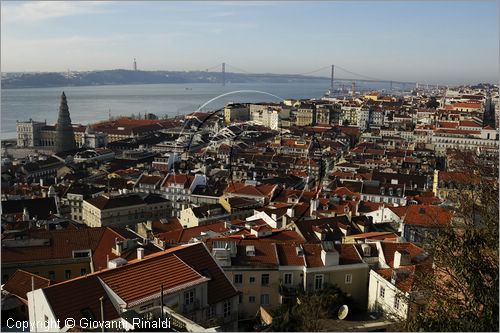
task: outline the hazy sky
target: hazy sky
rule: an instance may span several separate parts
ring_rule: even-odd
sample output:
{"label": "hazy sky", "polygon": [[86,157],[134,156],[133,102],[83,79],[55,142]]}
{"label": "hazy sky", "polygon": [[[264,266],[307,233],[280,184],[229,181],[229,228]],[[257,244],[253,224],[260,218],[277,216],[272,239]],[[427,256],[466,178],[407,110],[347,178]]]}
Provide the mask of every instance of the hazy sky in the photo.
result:
{"label": "hazy sky", "polygon": [[[250,72],[299,73],[311,71],[332,64],[369,76],[384,79],[440,83],[499,82],[499,12],[498,1],[402,1],[302,2],[102,2],[24,2],[2,1],[1,24],[1,59],[2,71],[54,71],[132,68],[133,57],[137,59],[139,69],[192,70],[204,70],[223,62]],[[338,69],[335,73],[340,77],[354,77]],[[328,76],[328,69],[315,74]]]}

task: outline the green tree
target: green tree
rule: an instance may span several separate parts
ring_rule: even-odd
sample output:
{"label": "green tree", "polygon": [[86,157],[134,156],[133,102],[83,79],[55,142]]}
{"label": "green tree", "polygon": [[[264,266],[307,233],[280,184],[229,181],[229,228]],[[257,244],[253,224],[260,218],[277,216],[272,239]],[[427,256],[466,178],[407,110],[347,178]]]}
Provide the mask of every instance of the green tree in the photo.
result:
{"label": "green tree", "polygon": [[352,304],[352,302],[342,290],[336,286],[331,284],[325,283],[321,290],[311,295],[299,297],[297,304],[286,304],[273,311],[273,320],[271,328],[275,331],[318,331],[322,330],[322,319],[336,319],[340,307],[345,304]]}
{"label": "green tree", "polygon": [[435,108],[439,107],[439,102],[435,99],[437,98],[433,96],[431,97],[430,97],[426,104],[427,109],[428,108],[430,108],[437,109]]}
{"label": "green tree", "polygon": [[469,154],[462,154],[454,163],[454,171],[460,172],[466,181],[456,182],[456,189],[450,193],[449,200],[454,203],[454,223],[430,238],[425,245],[433,264],[433,274],[424,274],[417,276],[416,286],[424,295],[427,306],[409,321],[408,330],[441,331],[498,331],[499,302],[498,231],[499,219],[498,190],[498,164],[493,159]]}

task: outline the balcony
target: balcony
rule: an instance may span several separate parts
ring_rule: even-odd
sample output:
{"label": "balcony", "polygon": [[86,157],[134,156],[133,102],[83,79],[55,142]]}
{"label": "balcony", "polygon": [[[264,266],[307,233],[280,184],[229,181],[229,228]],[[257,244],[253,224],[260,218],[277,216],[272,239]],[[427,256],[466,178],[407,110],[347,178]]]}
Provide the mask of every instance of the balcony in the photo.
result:
{"label": "balcony", "polygon": [[[180,314],[165,306],[163,308],[163,318],[168,318],[170,321],[170,327],[174,330],[180,332],[196,332],[205,331],[207,327],[205,327],[187,318]],[[160,306],[156,306],[135,314],[143,319],[152,321],[162,317],[161,312],[162,310]],[[131,323],[133,318],[130,318],[129,322]]]}
{"label": "balcony", "polygon": [[280,284],[279,288],[279,292],[281,296],[286,297],[295,297],[304,294],[304,289],[302,284],[294,284],[288,285]]}
{"label": "balcony", "polygon": [[193,303],[189,304],[184,304],[182,309],[183,309],[182,313],[184,314],[188,314],[201,309],[201,303],[199,299],[195,299]]}

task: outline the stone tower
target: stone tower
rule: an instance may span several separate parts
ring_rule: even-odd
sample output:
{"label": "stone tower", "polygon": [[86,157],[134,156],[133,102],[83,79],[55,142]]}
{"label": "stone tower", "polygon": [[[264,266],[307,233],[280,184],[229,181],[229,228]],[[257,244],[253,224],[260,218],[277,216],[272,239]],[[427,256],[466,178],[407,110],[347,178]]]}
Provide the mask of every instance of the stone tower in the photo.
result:
{"label": "stone tower", "polygon": [[61,97],[61,101],[59,111],[56,133],[56,145],[55,149],[57,153],[74,149],[76,148],[76,145],[68,107],[65,93],[63,92]]}

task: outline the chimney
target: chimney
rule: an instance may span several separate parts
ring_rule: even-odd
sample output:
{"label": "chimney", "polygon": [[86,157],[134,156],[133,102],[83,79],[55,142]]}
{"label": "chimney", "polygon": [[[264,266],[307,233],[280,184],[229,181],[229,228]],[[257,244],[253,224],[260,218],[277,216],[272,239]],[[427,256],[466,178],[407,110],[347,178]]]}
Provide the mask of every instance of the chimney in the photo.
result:
{"label": "chimney", "polygon": [[137,258],[138,260],[142,260],[144,257],[144,248],[140,247],[138,248],[137,249]]}
{"label": "chimney", "polygon": [[410,256],[408,252],[404,250],[397,250],[394,255],[394,265],[393,263],[394,268],[398,268],[402,266],[406,266],[411,264]]}
{"label": "chimney", "polygon": [[29,213],[26,207],[24,207],[23,212],[23,221],[30,221],[30,218]]}
{"label": "chimney", "polygon": [[313,198],[315,199],[311,199],[310,204],[310,214],[312,217],[314,211],[315,213],[317,210],[318,205],[319,201],[319,199]]}
{"label": "chimney", "polygon": [[40,182],[38,183],[40,183],[40,187],[43,187],[44,185],[44,183],[43,178],[40,178]]}

